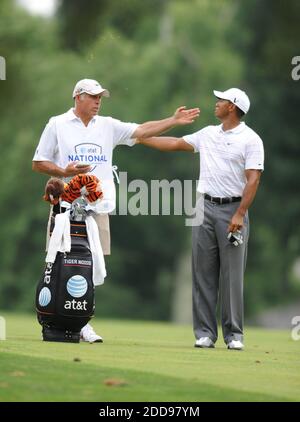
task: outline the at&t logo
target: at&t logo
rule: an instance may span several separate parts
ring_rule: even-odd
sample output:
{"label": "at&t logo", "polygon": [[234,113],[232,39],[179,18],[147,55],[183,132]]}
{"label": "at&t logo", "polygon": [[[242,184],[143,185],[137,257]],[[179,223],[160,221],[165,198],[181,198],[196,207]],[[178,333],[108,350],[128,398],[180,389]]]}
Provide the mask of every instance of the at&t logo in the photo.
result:
{"label": "at&t logo", "polygon": [[[87,291],[88,287],[88,285],[87,281],[83,276],[79,275],[73,275],[68,281],[66,285],[67,292],[74,298],[79,298],[85,295]],[[77,300],[73,299],[74,300],[66,300],[65,303],[64,308],[67,310],[78,310],[82,311],[82,310],[86,311],[87,310],[86,305],[87,305],[87,301],[86,300],[82,301]]]}

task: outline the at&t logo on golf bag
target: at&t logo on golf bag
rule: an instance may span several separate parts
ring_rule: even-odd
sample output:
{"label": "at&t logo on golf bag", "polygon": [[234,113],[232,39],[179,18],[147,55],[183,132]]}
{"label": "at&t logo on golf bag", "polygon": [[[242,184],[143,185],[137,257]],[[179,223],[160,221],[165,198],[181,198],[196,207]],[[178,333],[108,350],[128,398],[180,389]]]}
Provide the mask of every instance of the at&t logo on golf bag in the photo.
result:
{"label": "at&t logo on golf bag", "polygon": [[51,280],[51,276],[53,265],[52,263],[46,263],[45,274],[44,278],[44,282],[47,284],[49,284]]}
{"label": "at&t logo on golf bag", "polygon": [[[79,298],[83,297],[86,293],[88,288],[88,284],[86,279],[82,276],[80,275],[76,275],[71,277],[68,281],[66,285],[67,292],[74,298]],[[73,299],[72,301],[68,300],[65,303],[64,308],[67,309],[80,310],[84,310],[86,311],[87,302],[86,300],[80,301]]]}
{"label": "at&t logo on golf bag", "polygon": [[47,287],[43,287],[39,293],[38,302],[41,307],[45,307],[50,303],[51,299],[51,292],[49,288]]}

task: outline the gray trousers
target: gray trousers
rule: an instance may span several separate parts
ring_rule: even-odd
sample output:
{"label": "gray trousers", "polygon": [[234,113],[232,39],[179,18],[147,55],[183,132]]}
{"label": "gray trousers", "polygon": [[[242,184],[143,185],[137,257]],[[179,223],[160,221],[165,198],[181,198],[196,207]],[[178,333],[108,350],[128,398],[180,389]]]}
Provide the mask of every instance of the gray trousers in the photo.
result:
{"label": "gray trousers", "polygon": [[243,341],[243,281],[247,255],[247,246],[249,234],[249,224],[248,213],[244,219],[244,225],[242,232],[244,239],[244,243],[236,247],[227,240],[227,228],[230,221],[240,204],[240,202],[219,205],[204,199],[204,219],[202,224],[192,228],[192,264],[193,286],[193,318],[194,332],[196,339],[203,337],[208,337],[215,342],[218,336],[216,315],[218,299],[220,300],[222,330],[225,343],[229,343],[232,339]]}

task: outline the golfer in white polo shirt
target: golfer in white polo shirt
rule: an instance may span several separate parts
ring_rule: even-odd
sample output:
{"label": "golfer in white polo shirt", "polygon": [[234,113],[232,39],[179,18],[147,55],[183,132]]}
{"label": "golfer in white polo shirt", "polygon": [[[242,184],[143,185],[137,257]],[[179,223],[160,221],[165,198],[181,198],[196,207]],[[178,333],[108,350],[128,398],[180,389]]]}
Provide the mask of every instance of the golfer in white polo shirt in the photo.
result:
{"label": "golfer in white polo shirt", "polygon": [[214,91],[217,100],[214,114],[223,124],[215,126],[208,126],[195,133],[180,138],[168,137],[155,137],[148,139],[140,139],[136,142],[164,151],[189,151],[200,152],[200,176],[197,190],[201,194],[204,204],[204,219],[202,224],[193,227],[192,237],[193,315],[194,332],[196,340],[195,347],[212,348],[218,338],[216,311],[218,299],[220,297],[223,338],[229,349],[243,350],[243,282],[246,260],[249,231],[248,209],[255,197],[264,165],[264,150],[261,138],[240,119],[249,111],[250,103],[248,96],[238,88],[231,88],[224,92]]}
{"label": "golfer in white polo shirt", "polygon": [[[68,178],[81,173],[92,173],[100,179],[103,192],[103,199],[95,210],[95,219],[98,225],[102,247],[104,254],[110,254],[110,237],[108,213],[114,210],[116,199],[112,165],[113,149],[119,145],[134,146],[136,137],[143,138],[158,135],[178,125],[191,124],[199,114],[199,108],[187,109],[183,106],[178,108],[172,116],[163,120],[147,122],[142,124],[130,123],[125,123],[111,117],[98,116],[102,97],[109,97],[109,91],[101,86],[96,80],[84,79],[77,82],[73,91],[73,98],[75,102],[75,106],[65,113],[51,118],[45,128],[41,137],[33,159],[32,170],[53,176]],[[102,338],[93,331],[92,327],[88,324],[81,332],[83,340],[91,342],[101,342]]]}

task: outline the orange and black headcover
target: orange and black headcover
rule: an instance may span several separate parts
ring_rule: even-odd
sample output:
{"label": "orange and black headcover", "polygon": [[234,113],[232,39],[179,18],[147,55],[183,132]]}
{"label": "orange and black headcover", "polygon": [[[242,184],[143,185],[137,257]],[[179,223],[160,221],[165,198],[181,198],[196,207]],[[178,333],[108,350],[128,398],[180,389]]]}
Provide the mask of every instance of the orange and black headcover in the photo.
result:
{"label": "orange and black headcover", "polygon": [[44,200],[49,202],[52,204],[57,204],[60,199],[67,202],[71,203],[80,196],[84,195],[89,202],[94,202],[99,199],[103,198],[103,193],[101,189],[99,179],[93,175],[80,174],[75,176],[66,184],[60,179],[54,177],[49,179],[46,185],[45,190],[45,194],[43,197]]}

